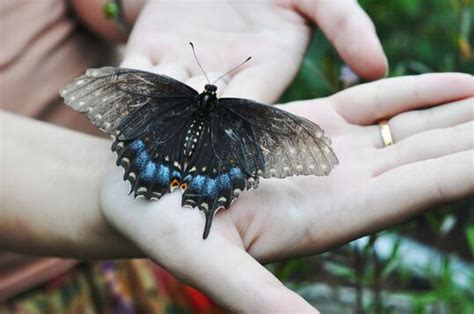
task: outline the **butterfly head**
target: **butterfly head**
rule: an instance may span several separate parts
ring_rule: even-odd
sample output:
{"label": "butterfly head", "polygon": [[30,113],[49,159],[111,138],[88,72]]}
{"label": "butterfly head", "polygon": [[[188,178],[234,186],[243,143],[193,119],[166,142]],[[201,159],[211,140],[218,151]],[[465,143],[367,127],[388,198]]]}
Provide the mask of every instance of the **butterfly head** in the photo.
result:
{"label": "butterfly head", "polygon": [[206,114],[216,105],[217,101],[217,86],[210,84],[206,84],[204,90],[199,96],[198,106],[198,110],[201,115],[205,115]]}
{"label": "butterfly head", "polygon": [[206,84],[204,90],[205,88],[204,93],[213,94],[211,95],[216,95],[217,87],[216,85],[208,84]]}

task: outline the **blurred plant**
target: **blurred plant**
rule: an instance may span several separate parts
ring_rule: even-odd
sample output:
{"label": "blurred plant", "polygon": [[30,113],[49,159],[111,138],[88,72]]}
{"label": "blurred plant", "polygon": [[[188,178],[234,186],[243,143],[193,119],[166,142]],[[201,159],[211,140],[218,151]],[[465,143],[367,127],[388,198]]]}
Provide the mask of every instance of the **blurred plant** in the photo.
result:
{"label": "blurred plant", "polygon": [[[428,313],[427,307],[436,309],[436,312],[445,313],[474,313],[474,305],[473,301],[474,295],[474,291],[467,291],[464,289],[460,289],[452,279],[454,270],[451,266],[451,260],[448,255],[443,262],[441,276],[437,272],[430,268],[426,269],[425,272],[433,287],[433,288],[427,291],[419,292],[408,292],[407,296],[411,299],[414,313]],[[471,287],[474,287],[474,270],[470,277]]]}

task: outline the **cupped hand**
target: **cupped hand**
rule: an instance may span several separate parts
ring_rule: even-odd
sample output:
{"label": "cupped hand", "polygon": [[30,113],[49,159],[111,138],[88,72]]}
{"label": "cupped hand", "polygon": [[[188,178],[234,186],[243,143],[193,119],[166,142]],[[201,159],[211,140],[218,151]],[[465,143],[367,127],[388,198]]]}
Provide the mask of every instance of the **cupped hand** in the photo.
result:
{"label": "cupped hand", "polygon": [[316,23],[328,37],[346,63],[357,73],[368,80],[382,77],[387,72],[387,62],[373,25],[366,13],[353,0],[335,1],[318,0],[240,1],[155,1],[148,2],[142,10],[130,36],[122,66],[141,69],[171,76],[181,81],[202,80],[202,73],[191,52],[188,42],[194,42],[198,56],[211,81],[251,55],[253,60],[224,78],[227,84],[226,90],[227,96],[244,97],[267,102],[274,102],[290,83],[299,68],[311,35],[311,23]]}
{"label": "cupped hand", "polygon": [[[105,181],[102,193],[102,206],[107,220],[155,261],[182,280],[202,290],[227,309],[255,313],[314,311],[308,303],[284,286],[261,263],[294,256],[320,252],[353,239],[397,224],[438,203],[460,198],[474,193],[474,141],[472,136],[474,125],[474,77],[464,74],[427,74],[427,75],[392,78],[353,87],[328,98],[290,103],[281,108],[306,117],[321,125],[332,138],[335,151],[341,163],[327,178],[312,176],[262,180],[258,189],[243,193],[229,209],[218,212],[208,239],[201,239],[205,216],[196,209],[182,208],[180,204],[181,194],[177,190],[156,202],[136,200],[127,195],[128,187],[122,180],[122,171],[116,168]],[[377,121],[387,118],[395,143],[384,148]]]}

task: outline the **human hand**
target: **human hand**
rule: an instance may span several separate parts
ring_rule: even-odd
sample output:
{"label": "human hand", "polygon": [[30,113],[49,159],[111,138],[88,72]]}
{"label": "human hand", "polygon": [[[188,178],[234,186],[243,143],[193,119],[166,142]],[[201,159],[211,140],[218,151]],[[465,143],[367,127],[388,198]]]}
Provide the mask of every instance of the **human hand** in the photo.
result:
{"label": "human hand", "polygon": [[345,61],[354,71],[364,78],[373,79],[382,77],[387,71],[386,59],[370,19],[355,1],[327,1],[323,0],[295,1],[225,1],[191,2],[149,1],[143,9],[130,35],[123,67],[140,69],[168,75],[181,81],[201,81],[203,76],[187,45],[189,41],[194,42],[200,60],[211,79],[215,79],[221,74],[244,60],[249,55],[253,56],[252,62],[248,63],[227,77],[226,96],[243,97],[266,102],[274,102],[289,84],[298,70],[310,38],[311,30],[308,20],[319,25]]}
{"label": "human hand", "polygon": [[[122,180],[121,171],[117,169],[105,181],[102,193],[102,207],[106,219],[155,261],[180,279],[200,289],[221,305],[233,311],[254,312],[298,312],[315,311],[304,300],[288,289],[259,263],[279,260],[287,257],[320,252],[353,239],[397,224],[440,202],[461,198],[474,192],[474,170],[472,165],[474,142],[472,136],[474,124],[474,77],[464,74],[427,74],[427,75],[392,78],[353,87],[328,98],[290,103],[283,108],[319,123],[333,139],[334,148],[341,164],[327,177],[312,176],[262,180],[259,188],[242,194],[229,210],[219,212],[214,219],[213,228],[207,240],[202,240],[203,215],[196,209],[182,208],[180,191],[165,195],[157,203],[127,197],[128,187]],[[388,118],[395,145],[383,148],[378,123],[381,118]]]}

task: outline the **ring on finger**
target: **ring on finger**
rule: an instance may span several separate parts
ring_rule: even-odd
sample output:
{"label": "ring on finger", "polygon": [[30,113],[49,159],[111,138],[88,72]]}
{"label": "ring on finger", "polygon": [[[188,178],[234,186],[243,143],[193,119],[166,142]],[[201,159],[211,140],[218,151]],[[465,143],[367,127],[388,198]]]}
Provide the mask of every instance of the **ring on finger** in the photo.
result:
{"label": "ring on finger", "polygon": [[387,120],[385,119],[380,121],[379,122],[380,131],[384,147],[386,147],[394,144],[393,139],[389,125]]}

